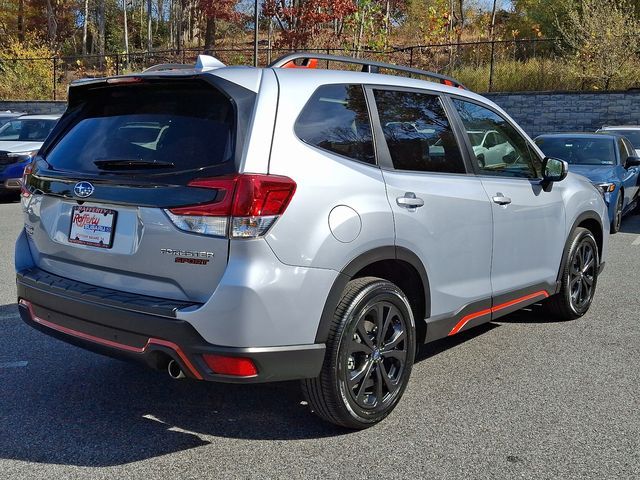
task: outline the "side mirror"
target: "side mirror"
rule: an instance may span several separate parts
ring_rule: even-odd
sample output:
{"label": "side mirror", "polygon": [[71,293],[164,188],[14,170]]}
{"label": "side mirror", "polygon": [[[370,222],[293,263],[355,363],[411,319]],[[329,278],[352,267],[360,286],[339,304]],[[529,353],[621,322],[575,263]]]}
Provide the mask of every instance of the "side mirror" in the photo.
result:
{"label": "side mirror", "polygon": [[543,161],[542,169],[543,171],[543,185],[546,189],[552,182],[560,182],[566,178],[568,171],[568,162],[555,158],[547,157]]}
{"label": "side mirror", "polygon": [[631,167],[640,166],[640,157],[636,156],[629,156],[625,161],[624,166],[625,170]]}

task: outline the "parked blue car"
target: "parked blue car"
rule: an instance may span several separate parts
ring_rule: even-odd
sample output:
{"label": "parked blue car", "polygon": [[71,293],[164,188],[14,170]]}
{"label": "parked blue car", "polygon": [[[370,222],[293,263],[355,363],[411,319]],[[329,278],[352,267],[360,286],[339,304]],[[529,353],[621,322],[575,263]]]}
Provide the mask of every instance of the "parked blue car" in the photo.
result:
{"label": "parked blue car", "polygon": [[587,177],[593,184],[601,190],[608,207],[611,233],[616,233],[620,228],[622,217],[636,208],[638,204],[638,194],[640,183],[640,160],[632,144],[624,137],[616,134],[606,133],[581,133],[573,134],[559,133],[541,135],[535,139],[536,144],[540,147],[546,156],[562,159],[569,163],[569,170]]}
{"label": "parked blue car", "polygon": [[22,178],[25,167],[33,158],[59,119],[61,115],[23,115],[12,119],[0,127],[0,197],[6,194],[16,194],[20,191]]}

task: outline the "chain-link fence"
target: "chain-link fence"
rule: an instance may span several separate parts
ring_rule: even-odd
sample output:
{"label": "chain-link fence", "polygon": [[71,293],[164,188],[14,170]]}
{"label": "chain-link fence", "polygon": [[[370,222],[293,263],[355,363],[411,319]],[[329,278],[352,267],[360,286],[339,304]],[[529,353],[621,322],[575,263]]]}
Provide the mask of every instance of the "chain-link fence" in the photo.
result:
{"label": "chain-link fence", "polygon": [[[514,39],[506,40],[482,41],[396,47],[383,50],[362,49],[358,51],[341,48],[319,48],[303,49],[311,52],[360,57],[442,73],[455,77],[470,88],[480,92],[495,91],[552,89],[563,87],[559,79],[558,68],[562,62],[558,59],[557,39]],[[13,73],[19,81],[23,80],[25,85],[10,91],[9,95],[45,99],[66,99],[67,85],[79,78],[110,76],[142,71],[150,66],[162,63],[194,64],[198,54],[205,53],[201,47],[180,50],[161,50],[149,52],[117,53],[102,55],[61,56],[49,58],[0,58],[0,77],[5,72]],[[254,48],[248,44],[247,48],[216,48],[209,53],[229,65],[254,65]],[[257,64],[263,66],[283,55],[290,53],[295,50],[259,46]],[[322,61],[319,68],[332,68],[331,62]],[[569,85],[565,85],[564,89],[580,89]],[[33,90],[38,91],[37,96],[28,93]],[[28,66],[36,73],[19,73],[29,71]],[[48,78],[22,78],[27,76]]]}

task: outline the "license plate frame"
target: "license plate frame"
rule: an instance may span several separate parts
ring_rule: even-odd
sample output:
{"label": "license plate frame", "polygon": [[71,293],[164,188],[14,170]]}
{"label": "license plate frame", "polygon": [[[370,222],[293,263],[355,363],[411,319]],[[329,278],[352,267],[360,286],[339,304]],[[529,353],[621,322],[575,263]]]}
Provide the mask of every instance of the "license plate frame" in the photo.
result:
{"label": "license plate frame", "polygon": [[[113,245],[117,216],[118,212],[116,210],[98,207],[73,206],[71,213],[71,219],[68,240],[71,243],[106,249],[111,249]],[[92,233],[96,240],[87,239]],[[92,228],[84,228],[88,226],[93,226],[93,232],[91,232]]]}

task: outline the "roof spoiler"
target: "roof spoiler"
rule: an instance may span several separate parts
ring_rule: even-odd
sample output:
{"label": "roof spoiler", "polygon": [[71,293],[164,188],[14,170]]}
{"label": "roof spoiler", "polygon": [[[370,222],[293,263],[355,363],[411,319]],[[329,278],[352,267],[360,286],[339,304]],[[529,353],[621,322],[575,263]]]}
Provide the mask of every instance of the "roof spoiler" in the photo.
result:
{"label": "roof spoiler", "polygon": [[218,59],[209,55],[199,54],[197,58],[195,65],[182,64],[176,63],[167,63],[155,65],[143,70],[143,73],[173,70],[191,69],[202,70],[209,70],[227,66]]}

